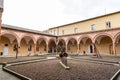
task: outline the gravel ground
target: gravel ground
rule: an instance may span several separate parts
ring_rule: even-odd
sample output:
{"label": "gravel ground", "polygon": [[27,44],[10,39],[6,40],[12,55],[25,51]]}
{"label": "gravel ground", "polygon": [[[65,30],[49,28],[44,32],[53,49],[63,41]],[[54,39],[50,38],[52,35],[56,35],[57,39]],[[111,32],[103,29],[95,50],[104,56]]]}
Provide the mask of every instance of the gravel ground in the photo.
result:
{"label": "gravel ground", "polygon": [[34,63],[26,64],[11,66],[8,67],[8,68],[13,70],[30,78],[33,80],[110,80],[110,79],[119,69],[119,67],[111,65],[100,64],[94,63],[83,62],[71,60],[68,61],[68,63],[71,68],[70,70],[66,70],[59,64],[59,60],[51,60],[47,61],[39,62]]}
{"label": "gravel ground", "polygon": [[72,58],[76,58],[89,59],[95,60],[106,61],[115,62],[119,62],[120,61],[120,57],[114,57],[106,56],[102,56],[102,58],[98,58],[95,56],[75,56]]}
{"label": "gravel ground", "polygon": [[7,62],[11,62],[22,61],[26,60],[39,59],[44,58],[46,57],[36,56],[28,56],[30,57],[27,56],[25,57],[18,57],[17,59],[14,57],[1,57],[0,59],[0,63]]}

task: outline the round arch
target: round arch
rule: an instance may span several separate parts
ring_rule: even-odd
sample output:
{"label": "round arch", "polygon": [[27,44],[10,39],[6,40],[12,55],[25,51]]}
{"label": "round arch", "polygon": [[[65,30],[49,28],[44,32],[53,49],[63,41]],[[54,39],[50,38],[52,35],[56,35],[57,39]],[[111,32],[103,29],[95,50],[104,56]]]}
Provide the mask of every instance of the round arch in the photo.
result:
{"label": "round arch", "polygon": [[34,54],[36,41],[33,35],[27,34],[26,34],[22,35],[22,37],[20,39],[20,43],[19,41],[20,45],[20,48],[19,53],[22,54],[31,55],[29,54]]}
{"label": "round arch", "polygon": [[56,45],[56,39],[52,38],[51,37],[48,41],[48,46],[50,42],[53,41],[54,41]]}
{"label": "round arch", "polygon": [[70,40],[73,39],[76,41],[77,41],[78,44],[78,42],[76,38],[74,37],[69,37],[66,41],[66,46]]}
{"label": "round arch", "polygon": [[118,32],[114,37],[115,48],[116,54],[120,54],[120,32]]}
{"label": "round arch", "polygon": [[118,41],[120,38],[120,32],[118,32],[114,37],[114,42],[118,42]]}
{"label": "round arch", "polygon": [[78,47],[77,45],[78,43],[76,39],[72,37],[71,36],[68,40],[67,38],[67,45],[66,43],[67,48],[67,52],[72,53],[77,53]]}
{"label": "round arch", "polygon": [[88,35],[83,35],[78,39],[78,43],[79,43],[85,38],[86,38],[85,42],[88,38],[89,39],[93,42],[93,39]]}
{"label": "round arch", "polygon": [[42,36],[41,38],[41,36],[37,38],[36,42],[38,42],[38,40],[42,40],[41,39],[45,41],[46,45],[48,41],[47,38]]}
{"label": "round arch", "polygon": [[47,51],[47,39],[44,37],[40,37],[37,39],[36,50],[38,53],[46,53]]}
{"label": "round arch", "polygon": [[109,34],[105,33],[101,33],[97,34],[94,38],[94,42],[96,45],[96,47],[99,52],[99,53],[106,54],[112,54],[113,48],[113,44],[112,46],[113,41],[113,37]]}
{"label": "round arch", "polygon": [[79,38],[78,42],[79,40],[79,47],[80,51],[78,52],[85,54],[85,53],[88,54],[92,54],[93,52],[93,39],[88,35],[83,35]]}
{"label": "round arch", "polygon": [[56,51],[56,43],[55,38],[54,40],[53,38],[49,40],[48,45],[48,52],[54,54]]}
{"label": "round arch", "polygon": [[32,39],[35,45],[36,43],[36,41],[33,35],[27,34],[26,34],[22,35],[22,37],[20,39],[20,43],[22,39],[26,37],[28,37]]}
{"label": "round arch", "polygon": [[66,44],[64,39],[59,39],[58,46],[57,45],[58,52],[59,52],[66,47]]}
{"label": "round arch", "polygon": [[58,44],[58,46],[61,41],[62,43],[62,44],[66,45],[65,42],[65,40],[63,39],[59,39]]}
{"label": "round arch", "polygon": [[113,36],[107,33],[101,33],[97,34],[93,39],[94,44],[95,42],[97,39],[97,38],[106,36],[110,37],[110,38],[113,42]]}
{"label": "round arch", "polygon": [[2,32],[0,36],[1,36],[1,40],[0,43],[1,41],[0,48],[3,53],[3,55],[15,55],[16,52],[14,50],[14,46],[17,42],[18,43],[19,36],[18,38],[17,34],[13,33],[15,32],[7,31],[9,32]]}
{"label": "round arch", "polygon": [[18,41],[20,39],[18,35],[15,33],[11,31],[6,31],[8,32],[1,32],[0,36],[2,36],[8,34],[13,35],[17,40]]}

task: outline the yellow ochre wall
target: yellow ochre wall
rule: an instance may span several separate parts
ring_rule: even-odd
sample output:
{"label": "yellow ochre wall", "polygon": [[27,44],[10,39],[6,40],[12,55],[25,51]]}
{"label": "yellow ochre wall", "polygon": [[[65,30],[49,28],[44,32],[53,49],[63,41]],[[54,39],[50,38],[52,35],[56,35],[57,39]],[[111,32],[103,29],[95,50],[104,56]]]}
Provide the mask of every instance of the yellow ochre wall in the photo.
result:
{"label": "yellow ochre wall", "polygon": [[7,38],[2,36],[1,38],[1,42],[0,51],[3,52],[4,55],[4,52],[5,44],[8,44],[7,48],[8,46],[8,54],[10,55],[14,55],[16,53],[13,49],[14,45],[16,42],[16,40],[11,43],[10,44],[10,40]]}
{"label": "yellow ochre wall", "polygon": [[76,28],[78,28],[78,33],[92,31],[91,29],[91,25],[95,24],[96,28],[96,30],[101,30],[106,29],[106,22],[110,22],[111,24],[111,28],[115,28],[120,27],[119,21],[120,19],[120,12],[118,12],[110,15],[102,16],[97,18],[97,17],[93,19],[90,19],[78,22],[74,23],[61,26],[60,26],[53,28],[52,28],[46,31],[50,33],[51,30],[53,32],[55,29],[57,31],[58,35],[62,35],[62,30],[64,30],[64,34],[66,35],[67,34],[71,34],[75,33],[74,30]]}

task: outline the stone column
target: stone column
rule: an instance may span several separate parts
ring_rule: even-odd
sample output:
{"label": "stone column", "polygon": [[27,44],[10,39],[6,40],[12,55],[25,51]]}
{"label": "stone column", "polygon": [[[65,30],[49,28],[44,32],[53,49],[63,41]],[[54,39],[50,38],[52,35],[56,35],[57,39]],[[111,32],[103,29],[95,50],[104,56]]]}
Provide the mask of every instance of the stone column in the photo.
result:
{"label": "stone column", "polygon": [[95,43],[92,43],[93,51],[94,54],[95,52]]}
{"label": "stone column", "polygon": [[18,41],[18,55],[20,52],[20,41]]}
{"label": "stone column", "polygon": [[77,44],[78,49],[77,52],[78,54],[80,50],[80,44]]}
{"label": "stone column", "polygon": [[66,51],[65,51],[67,54],[67,44],[65,45],[65,49]]}
{"label": "stone column", "polygon": [[115,41],[114,43],[113,41],[112,46],[113,44],[112,49],[113,49],[112,54],[115,54],[116,55],[115,45]]}
{"label": "stone column", "polygon": [[36,53],[36,44],[34,44],[34,53]]}
{"label": "stone column", "polygon": [[48,44],[46,44],[46,53],[48,53],[49,49]]}

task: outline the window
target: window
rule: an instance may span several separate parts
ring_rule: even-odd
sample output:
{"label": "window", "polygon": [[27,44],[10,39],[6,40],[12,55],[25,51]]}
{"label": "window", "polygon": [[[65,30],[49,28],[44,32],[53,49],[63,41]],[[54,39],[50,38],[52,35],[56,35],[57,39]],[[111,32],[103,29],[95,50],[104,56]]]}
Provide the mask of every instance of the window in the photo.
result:
{"label": "window", "polygon": [[92,26],[91,24],[91,30],[96,30],[96,27],[94,23]]}
{"label": "window", "polygon": [[74,28],[74,33],[78,33],[78,28]]}
{"label": "window", "polygon": [[64,30],[62,30],[62,35],[64,35]]}
{"label": "window", "polygon": [[55,29],[53,34],[56,35],[57,35],[56,32],[56,31]]}
{"label": "window", "polygon": [[111,23],[110,22],[106,22],[106,29],[109,29],[111,27]]}
{"label": "window", "polygon": [[52,34],[52,31],[49,31],[50,34]]}

